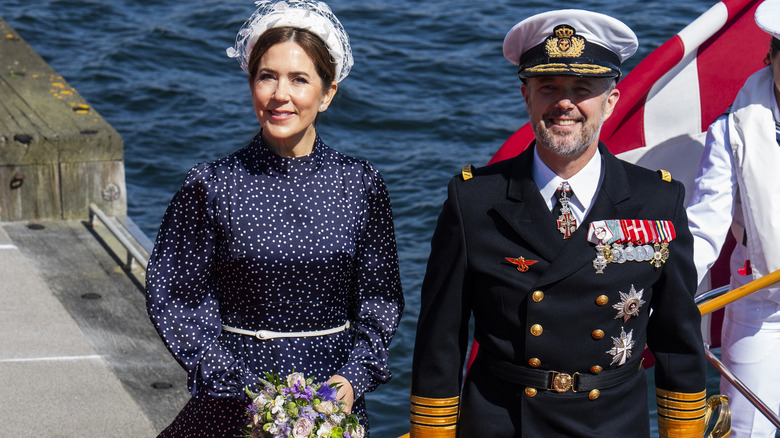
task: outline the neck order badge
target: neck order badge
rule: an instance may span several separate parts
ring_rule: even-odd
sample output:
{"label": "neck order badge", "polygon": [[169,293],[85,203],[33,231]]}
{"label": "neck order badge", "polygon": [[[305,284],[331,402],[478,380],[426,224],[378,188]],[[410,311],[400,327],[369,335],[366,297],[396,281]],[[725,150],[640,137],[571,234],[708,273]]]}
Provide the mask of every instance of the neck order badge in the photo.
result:
{"label": "neck order badge", "polygon": [[576,219],[571,211],[569,204],[570,200],[568,193],[570,189],[568,182],[564,181],[556,192],[558,198],[558,202],[556,205],[556,210],[560,212],[557,220],[558,230],[563,234],[563,238],[566,239],[571,238],[573,233],[576,229],[577,225]]}

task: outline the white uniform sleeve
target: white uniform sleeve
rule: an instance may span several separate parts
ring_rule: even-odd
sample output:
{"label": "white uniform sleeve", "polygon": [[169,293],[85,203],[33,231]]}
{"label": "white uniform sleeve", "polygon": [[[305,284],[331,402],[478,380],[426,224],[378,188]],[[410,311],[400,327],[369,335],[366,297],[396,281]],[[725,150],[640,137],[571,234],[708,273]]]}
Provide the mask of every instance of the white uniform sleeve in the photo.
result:
{"label": "white uniform sleeve", "polygon": [[734,216],[734,201],[737,191],[736,173],[734,169],[733,157],[730,149],[727,116],[720,116],[709,128],[706,138],[704,151],[695,180],[693,194],[687,210],[689,225],[694,238],[694,255],[697,271],[698,282],[700,283],[716,260],[725,241]]}

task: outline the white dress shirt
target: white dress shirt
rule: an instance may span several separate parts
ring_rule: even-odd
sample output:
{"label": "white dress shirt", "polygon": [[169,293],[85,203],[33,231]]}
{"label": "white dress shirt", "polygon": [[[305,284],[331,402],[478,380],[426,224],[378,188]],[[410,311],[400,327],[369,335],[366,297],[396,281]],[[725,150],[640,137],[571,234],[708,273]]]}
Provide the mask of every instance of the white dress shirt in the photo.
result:
{"label": "white dress shirt", "polygon": [[535,146],[534,151],[533,178],[551,212],[557,200],[556,191],[563,181],[567,181],[573,194],[568,195],[571,199],[570,204],[571,210],[577,220],[578,227],[582,225],[584,220],[591,208],[595,197],[600,187],[603,178],[602,171],[602,161],[601,154],[597,151],[582,170],[570,178],[565,180],[552,171],[540,158]]}

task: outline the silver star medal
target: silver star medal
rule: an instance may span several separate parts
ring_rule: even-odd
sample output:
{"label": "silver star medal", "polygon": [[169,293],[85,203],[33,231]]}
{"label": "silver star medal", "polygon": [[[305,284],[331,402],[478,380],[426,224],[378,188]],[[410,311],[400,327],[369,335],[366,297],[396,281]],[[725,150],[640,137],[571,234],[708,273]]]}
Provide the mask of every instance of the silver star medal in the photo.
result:
{"label": "silver star medal", "polygon": [[611,306],[618,311],[618,312],[614,319],[618,319],[622,317],[625,322],[632,317],[635,317],[639,315],[639,311],[641,307],[646,302],[642,299],[643,293],[643,289],[636,291],[632,283],[628,294],[619,291],[621,301]]}
{"label": "silver star medal", "polygon": [[627,335],[622,327],[620,338],[612,337],[613,343],[613,348],[607,351],[607,353],[612,355],[613,359],[610,365],[613,365],[617,363],[618,366],[625,364],[627,359],[631,357],[632,349],[634,345],[634,341],[632,340],[633,330],[631,330]]}

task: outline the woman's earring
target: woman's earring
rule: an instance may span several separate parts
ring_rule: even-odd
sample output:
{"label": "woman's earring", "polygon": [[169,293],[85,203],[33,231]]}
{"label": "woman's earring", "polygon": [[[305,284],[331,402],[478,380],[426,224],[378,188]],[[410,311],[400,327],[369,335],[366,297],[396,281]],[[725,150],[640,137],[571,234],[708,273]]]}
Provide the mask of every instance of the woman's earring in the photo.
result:
{"label": "woman's earring", "polygon": [[326,110],[324,109],[326,109],[324,104],[319,107],[319,111],[322,112]]}

